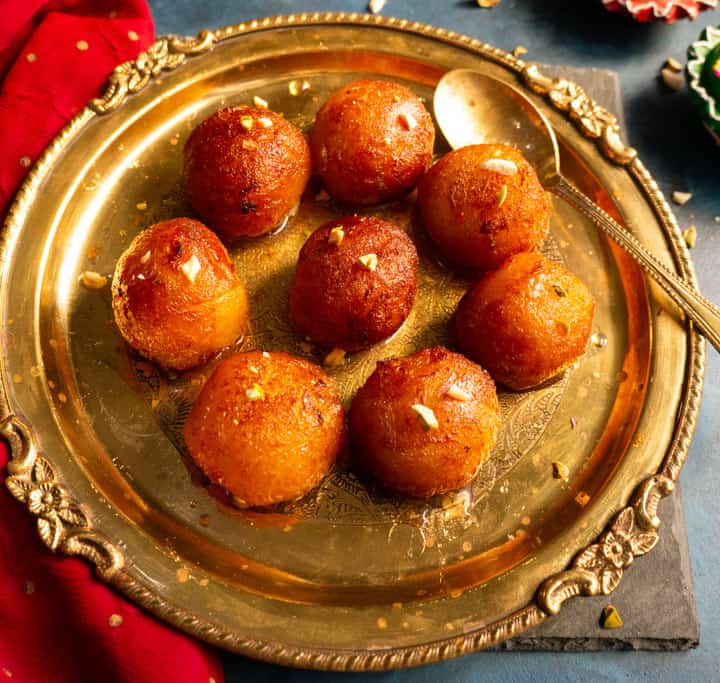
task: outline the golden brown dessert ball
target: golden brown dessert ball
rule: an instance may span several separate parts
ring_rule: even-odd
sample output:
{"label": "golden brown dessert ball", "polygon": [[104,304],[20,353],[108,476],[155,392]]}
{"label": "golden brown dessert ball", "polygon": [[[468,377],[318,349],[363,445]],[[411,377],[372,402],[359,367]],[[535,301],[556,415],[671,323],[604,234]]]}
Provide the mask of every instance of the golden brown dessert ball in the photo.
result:
{"label": "golden brown dessert ball", "polygon": [[308,239],[301,250],[290,290],[290,316],[297,332],[324,347],[339,347],[347,351],[369,346],[393,334],[402,324],[411,310],[416,295],[418,258],[414,245],[408,236],[392,223],[377,218],[354,216],[328,222],[316,230]]}
{"label": "golden brown dessert ball", "polygon": [[432,160],[435,130],[432,119],[419,98],[409,89],[396,83],[372,80],[360,80],[349,84],[333,93],[318,112],[310,137],[314,170],[319,174],[327,191],[337,199],[358,204],[374,204],[401,197],[413,188]]}
{"label": "golden brown dessert ball", "polygon": [[247,322],[248,310],[246,290],[238,278],[225,248],[216,235],[200,222],[186,218],[178,218],[153,225],[138,235],[118,260],[112,286],[112,302],[115,321],[124,339],[141,354],[167,368],[183,370],[202,363],[219,350],[233,343],[243,335]]}
{"label": "golden brown dessert ball", "polygon": [[218,111],[195,128],[185,146],[184,187],[190,203],[199,216],[224,238],[229,240],[266,233],[279,226],[297,205],[309,179],[311,170],[309,147],[301,131],[278,114],[266,109],[257,109],[246,106],[237,106]]}
{"label": "golden brown dessert ball", "polygon": [[482,368],[460,355],[441,347],[422,350],[410,356],[381,362],[354,399],[350,415],[350,430],[354,456],[362,468],[390,489],[413,496],[426,497],[460,488],[470,482],[487,459],[494,444],[500,424],[499,405],[493,380]]}
{"label": "golden brown dessert ball", "polygon": [[485,275],[462,299],[454,320],[456,338],[463,353],[486,368],[497,382],[516,390],[525,389],[539,384],[559,374],[584,353],[591,330],[594,310],[593,298],[584,283],[562,265],[555,263],[536,253],[521,253],[511,258],[500,268]]}
{"label": "golden brown dessert ball", "polygon": [[508,257],[518,252],[538,250],[547,234],[551,212],[549,200],[533,168],[518,150],[508,145],[484,144],[465,147],[448,153],[433,166],[420,183],[418,190],[418,205],[421,217],[428,234],[440,251],[442,257],[452,263],[484,270],[496,268]]}
{"label": "golden brown dessert ball", "polygon": [[309,362],[281,352],[270,353],[256,351],[235,354],[218,365],[202,389],[184,427],[184,436],[190,455],[211,481],[230,492],[240,506],[263,506],[299,498],[317,485],[334,463],[345,441],[344,411],[334,383],[319,367]]}

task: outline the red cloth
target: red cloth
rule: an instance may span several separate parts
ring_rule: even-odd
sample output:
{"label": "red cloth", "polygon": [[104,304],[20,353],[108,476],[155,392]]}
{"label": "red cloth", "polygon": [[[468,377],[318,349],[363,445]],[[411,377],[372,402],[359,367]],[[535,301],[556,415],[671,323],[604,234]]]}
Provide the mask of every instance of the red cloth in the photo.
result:
{"label": "red cloth", "polygon": [[[146,614],[96,579],[88,564],[78,559],[56,557],[42,545],[32,516],[14,500],[4,486],[7,446],[0,442],[0,683],[156,683],[160,681],[206,683],[224,680],[217,653]],[[0,214],[5,208],[31,161],[35,159],[62,126],[97,93],[113,67],[135,56],[153,40],[153,23],[145,0],[0,0],[0,99]]]}

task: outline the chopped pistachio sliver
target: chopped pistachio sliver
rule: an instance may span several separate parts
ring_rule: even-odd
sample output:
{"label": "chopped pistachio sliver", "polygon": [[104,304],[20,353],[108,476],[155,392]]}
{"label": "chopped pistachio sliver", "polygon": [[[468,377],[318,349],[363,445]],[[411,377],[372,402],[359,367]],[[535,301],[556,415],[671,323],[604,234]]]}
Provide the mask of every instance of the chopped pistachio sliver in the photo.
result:
{"label": "chopped pistachio sliver", "polygon": [[601,622],[602,627],[608,629],[613,629],[623,627],[623,621],[617,609],[613,605],[608,605],[603,610]]}
{"label": "chopped pistachio sliver", "polygon": [[253,97],[253,103],[256,107],[266,109],[269,107],[268,101],[261,97],[257,95]]}
{"label": "chopped pistachio sliver", "polygon": [[324,365],[330,367],[338,367],[344,364],[346,355],[346,351],[340,348],[335,348],[327,354],[324,359],[323,362]]}
{"label": "chopped pistachio sliver", "polygon": [[509,160],[498,158],[491,158],[482,163],[481,166],[484,170],[495,172],[508,176],[512,176],[518,172],[518,168],[516,164]]}
{"label": "chopped pistachio sliver", "polygon": [[693,196],[691,192],[673,191],[672,198],[673,202],[679,205],[683,205],[687,203]]}
{"label": "chopped pistachio sliver", "polygon": [[666,66],[673,70],[673,71],[680,72],[684,69],[681,63],[672,57],[668,57],[665,62]]}
{"label": "chopped pistachio sliver", "polygon": [[243,128],[250,131],[253,127],[253,117],[249,115],[244,115],[240,117],[240,122]]}
{"label": "chopped pistachio sliver", "polygon": [[568,466],[561,462],[557,461],[552,463],[553,477],[560,480],[567,481],[569,476],[569,470]]}
{"label": "chopped pistachio sliver", "polygon": [[447,396],[459,401],[464,402],[470,401],[472,397],[471,394],[462,388],[457,384],[452,384],[449,388],[447,392]]}
{"label": "chopped pistachio sliver", "polygon": [[339,246],[343,242],[345,234],[343,228],[340,226],[334,226],[330,231],[328,238],[328,244],[335,246]]}
{"label": "chopped pistachio sliver", "polygon": [[273,120],[268,117],[261,117],[258,119],[258,123],[264,128],[268,128],[272,127],[273,123],[272,121]]}
{"label": "chopped pistachio sliver", "polygon": [[439,424],[434,412],[428,407],[421,404],[412,404],[411,408],[415,414],[420,425],[425,431],[427,431],[439,428]]}
{"label": "chopped pistachio sliver", "polygon": [[689,249],[691,249],[695,246],[697,239],[697,230],[695,226],[691,225],[682,232],[683,237]]}
{"label": "chopped pistachio sliver", "polygon": [[259,384],[255,383],[252,387],[246,390],[246,396],[248,400],[253,402],[263,400],[265,399],[265,391]]}
{"label": "chopped pistachio sliver", "polygon": [[418,126],[417,121],[413,115],[409,113],[403,112],[399,114],[399,119],[405,129],[409,131]]}
{"label": "chopped pistachio sliver", "polygon": [[196,255],[194,253],[186,262],[181,265],[181,269],[187,278],[191,283],[194,283],[198,273],[201,269],[201,265]]}
{"label": "chopped pistachio sliver", "polygon": [[107,278],[99,273],[92,271],[84,271],[79,278],[82,285],[86,288],[95,290],[102,289],[107,284]]}
{"label": "chopped pistachio sliver", "polygon": [[497,204],[499,207],[503,205],[507,197],[508,193],[508,187],[505,183],[501,188],[501,189],[496,195]]}
{"label": "chopped pistachio sliver", "polygon": [[359,257],[357,261],[358,265],[365,269],[369,271],[375,271],[377,267],[378,263],[378,259],[377,255],[373,253],[369,253]]}

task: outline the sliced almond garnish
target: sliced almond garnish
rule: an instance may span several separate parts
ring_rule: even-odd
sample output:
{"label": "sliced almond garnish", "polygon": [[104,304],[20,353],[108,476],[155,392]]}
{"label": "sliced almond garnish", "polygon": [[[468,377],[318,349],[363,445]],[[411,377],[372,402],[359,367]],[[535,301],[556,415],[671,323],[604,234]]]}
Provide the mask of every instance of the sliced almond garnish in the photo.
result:
{"label": "sliced almond garnish", "polygon": [[480,165],[482,169],[508,176],[515,175],[518,171],[517,165],[512,161],[500,158],[493,158],[487,160]]}
{"label": "sliced almond garnish", "polygon": [[201,269],[201,265],[196,255],[194,253],[186,262],[181,265],[181,269],[187,278],[193,284],[198,274]]}
{"label": "sliced almond garnish", "polygon": [[471,394],[462,388],[457,384],[452,384],[446,393],[449,397],[462,402],[466,402],[472,399]]}
{"label": "sliced almond garnish", "polygon": [[365,269],[369,271],[375,271],[377,267],[378,263],[378,259],[377,255],[373,253],[369,253],[359,257],[357,261],[358,265]]}
{"label": "sliced almond garnish", "polygon": [[417,121],[412,114],[403,112],[399,114],[399,119],[405,129],[409,131],[413,129],[418,125]]}
{"label": "sliced almond garnish", "polygon": [[335,246],[339,246],[343,242],[345,234],[343,228],[340,226],[334,226],[330,231],[328,238],[328,244]]}
{"label": "sliced almond garnish", "polygon": [[411,409],[415,414],[420,425],[426,431],[437,429],[439,428],[439,423],[433,410],[426,406],[421,404],[412,404]]}

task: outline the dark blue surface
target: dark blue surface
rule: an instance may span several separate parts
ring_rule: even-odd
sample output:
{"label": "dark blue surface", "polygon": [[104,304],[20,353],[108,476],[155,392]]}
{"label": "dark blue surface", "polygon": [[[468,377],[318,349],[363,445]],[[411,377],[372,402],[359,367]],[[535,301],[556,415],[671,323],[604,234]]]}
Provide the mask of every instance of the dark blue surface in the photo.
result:
{"label": "dark blue surface", "polygon": [[[696,224],[700,236],[693,257],[704,294],[720,303],[720,150],[702,128],[683,93],[669,93],[656,78],[664,59],[670,55],[684,62],[685,49],[707,23],[720,24],[720,10],[706,13],[696,22],[679,22],[673,25],[641,25],[603,10],[599,0],[505,0],[493,10],[480,10],[473,0],[389,0],[383,13],[437,25],[468,34],[509,51],[520,43],[529,49],[528,58],[539,62],[610,68],[620,72],[630,140],[667,194],[675,190],[691,191],[694,195],[691,203],[674,209],[681,225]],[[434,666],[409,671],[370,675],[324,674],[297,671],[261,664],[232,655],[223,655],[228,683],[271,681],[454,681],[609,681],[640,680],[667,681],[720,681],[720,421],[720,358],[710,348],[701,417],[689,459],[681,476],[696,591],[702,630],[700,649],[689,653],[480,653]],[[150,0],[158,33],[195,33],[201,28],[211,28],[262,16],[309,11],[366,11],[366,0]]]}

